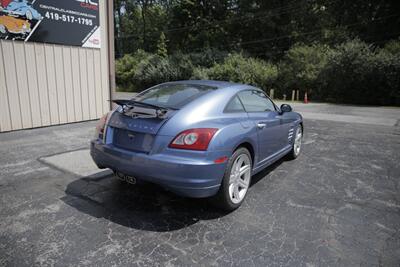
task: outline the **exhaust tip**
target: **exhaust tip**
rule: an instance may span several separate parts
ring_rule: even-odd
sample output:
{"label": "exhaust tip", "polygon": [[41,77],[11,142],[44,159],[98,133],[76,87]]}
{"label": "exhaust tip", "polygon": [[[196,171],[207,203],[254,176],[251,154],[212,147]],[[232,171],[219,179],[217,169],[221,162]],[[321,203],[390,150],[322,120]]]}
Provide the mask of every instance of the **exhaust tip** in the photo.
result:
{"label": "exhaust tip", "polygon": [[121,173],[122,172],[115,172],[116,177],[121,180],[124,181],[125,181],[131,184],[136,184],[136,182],[137,182],[135,177]]}
{"label": "exhaust tip", "polygon": [[122,173],[118,172],[114,172],[118,179],[119,178],[121,180],[125,181],[126,179],[125,180],[125,175]]}
{"label": "exhaust tip", "polygon": [[136,178],[135,177],[126,175],[125,178],[126,182],[130,183],[131,184],[136,184]]}

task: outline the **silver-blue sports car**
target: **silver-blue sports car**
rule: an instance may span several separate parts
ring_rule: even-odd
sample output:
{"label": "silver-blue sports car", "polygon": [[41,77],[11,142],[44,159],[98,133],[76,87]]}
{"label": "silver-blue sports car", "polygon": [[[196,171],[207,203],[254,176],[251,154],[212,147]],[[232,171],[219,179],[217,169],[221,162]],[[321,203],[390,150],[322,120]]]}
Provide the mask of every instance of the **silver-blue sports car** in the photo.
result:
{"label": "silver-blue sports car", "polygon": [[41,20],[42,18],[41,14],[35,9],[32,6],[27,0],[12,0],[2,11],[11,15],[15,16],[15,15],[24,17],[28,20],[33,20],[33,19],[37,20]]}
{"label": "silver-blue sports car", "polygon": [[97,126],[95,139],[91,141],[91,156],[99,168],[111,168],[119,178],[134,184],[137,179],[158,184],[180,195],[199,198],[204,197],[213,197],[218,205],[227,210],[233,210],[241,205],[249,188],[252,176],[266,167],[284,156],[295,158],[300,154],[303,132],[303,121],[301,115],[293,111],[289,105],[283,104],[279,107],[260,89],[248,85],[217,81],[190,80],[164,83],[150,88],[138,94],[130,100],[114,100],[118,107],[101,118]]}

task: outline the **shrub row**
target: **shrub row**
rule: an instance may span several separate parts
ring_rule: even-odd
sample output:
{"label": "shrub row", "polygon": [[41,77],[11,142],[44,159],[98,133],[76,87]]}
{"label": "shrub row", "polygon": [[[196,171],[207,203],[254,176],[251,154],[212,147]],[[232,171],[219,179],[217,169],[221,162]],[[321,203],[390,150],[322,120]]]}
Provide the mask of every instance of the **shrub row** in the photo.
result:
{"label": "shrub row", "polygon": [[230,53],[214,50],[188,54],[175,54],[164,57],[139,50],[133,54],[128,54],[116,61],[116,73],[118,89],[126,91],[139,91],[156,84],[167,81],[190,79],[208,79],[230,81],[251,84],[267,91],[272,88],[276,88],[276,95],[281,98],[283,94],[290,96],[293,89],[301,90],[301,94],[307,92],[312,100],[317,100],[344,103],[388,105],[400,105],[400,41],[389,42],[384,48],[377,48],[357,40],[352,40],[345,43],[332,47],[320,44],[308,45],[297,44],[287,51],[280,62],[274,63],[259,59],[247,57],[239,53]]}

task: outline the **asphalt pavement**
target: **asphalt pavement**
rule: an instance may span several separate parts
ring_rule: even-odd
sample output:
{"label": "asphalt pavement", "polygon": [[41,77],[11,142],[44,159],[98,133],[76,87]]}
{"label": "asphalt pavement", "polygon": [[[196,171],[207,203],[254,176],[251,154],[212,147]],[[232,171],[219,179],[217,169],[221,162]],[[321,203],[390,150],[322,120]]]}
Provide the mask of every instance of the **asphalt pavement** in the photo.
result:
{"label": "asphalt pavement", "polygon": [[255,176],[243,206],[231,213],[222,212],[214,208],[205,200],[181,198],[154,185],[146,184],[132,186],[121,183],[111,175],[110,171],[96,169],[88,155],[88,144],[94,133],[95,122],[87,122],[0,134],[0,266],[195,266],[400,266],[400,136],[400,108],[361,107],[320,104],[293,104],[294,108],[304,114],[305,122],[305,136],[302,155],[295,161],[282,160]]}

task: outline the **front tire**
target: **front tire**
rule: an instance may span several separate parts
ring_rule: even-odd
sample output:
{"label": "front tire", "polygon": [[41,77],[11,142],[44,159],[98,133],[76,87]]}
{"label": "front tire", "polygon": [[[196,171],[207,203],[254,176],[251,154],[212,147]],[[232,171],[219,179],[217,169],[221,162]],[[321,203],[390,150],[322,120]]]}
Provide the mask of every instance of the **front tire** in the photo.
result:
{"label": "front tire", "polygon": [[214,204],[219,207],[225,210],[230,211],[237,209],[241,205],[245,198],[251,182],[252,162],[251,156],[249,152],[246,148],[241,147],[235,151],[229,160],[224,175],[220,188],[214,200]]}
{"label": "front tire", "polygon": [[299,156],[302,149],[302,142],[303,134],[303,130],[301,125],[298,125],[297,130],[296,128],[296,133],[294,137],[292,148],[293,149],[289,152],[288,157],[290,159],[295,159]]}
{"label": "front tire", "polygon": [[28,10],[28,12],[27,10],[25,15],[28,20],[32,20],[33,18],[32,12]]}

